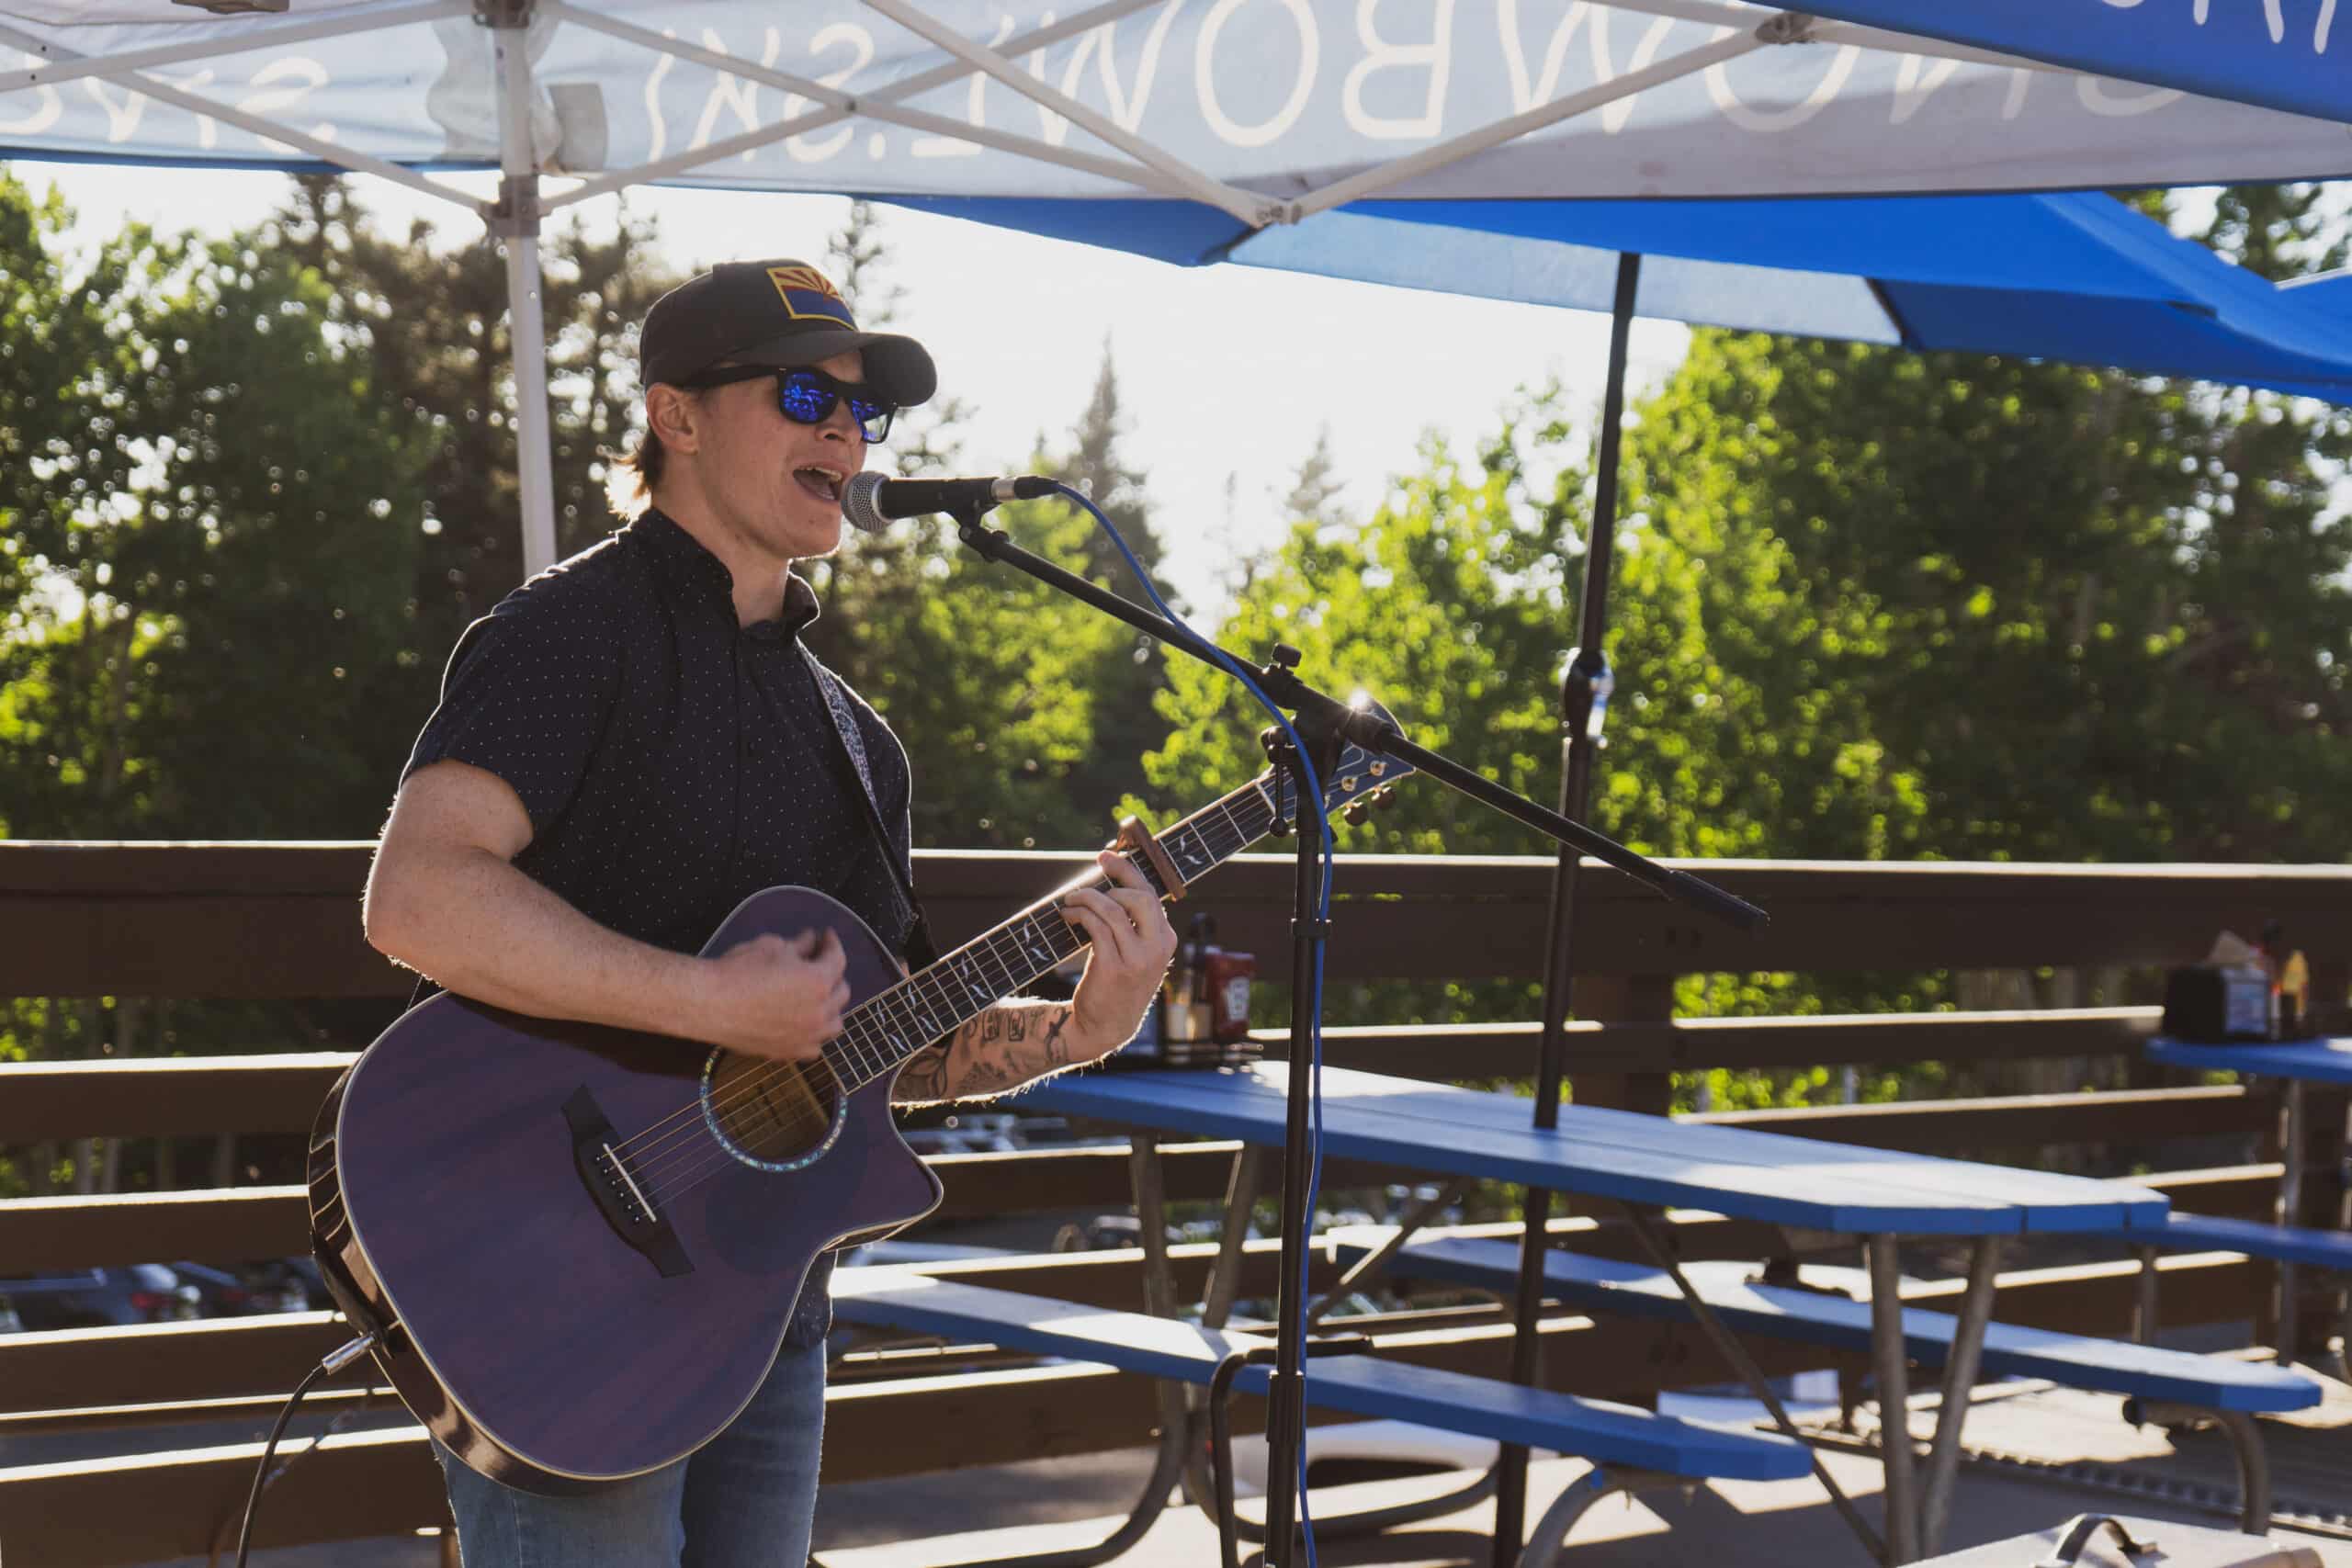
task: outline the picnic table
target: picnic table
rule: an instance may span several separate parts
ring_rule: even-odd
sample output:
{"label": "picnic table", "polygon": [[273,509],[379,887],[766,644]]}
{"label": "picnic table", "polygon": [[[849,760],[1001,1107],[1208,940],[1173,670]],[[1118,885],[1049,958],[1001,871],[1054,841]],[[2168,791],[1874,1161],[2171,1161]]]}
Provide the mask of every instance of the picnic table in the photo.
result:
{"label": "picnic table", "polygon": [[[1322,1152],[1327,1157],[1385,1163],[1458,1179],[1498,1180],[1626,1203],[1637,1212],[1690,1207],[1790,1228],[1863,1237],[1871,1266],[1871,1357],[1889,1430],[1899,1434],[1909,1391],[1895,1245],[1902,1236],[1972,1237],[1969,1276],[1958,1314],[1934,1436],[1917,1474],[1909,1443],[1883,1443],[1889,1557],[1909,1562],[1931,1549],[1949,1510],[1962,1424],[1983,1351],[2000,1237],[2063,1232],[2162,1230],[2169,1209],[2165,1196],[2126,1184],[1841,1145],[1750,1130],[1716,1127],[1593,1107],[1562,1106],[1556,1128],[1535,1128],[1529,1099],[1344,1069],[1323,1071]],[[1253,1149],[1281,1146],[1288,1120],[1282,1066],[1261,1065],[1244,1068],[1098,1073],[1051,1079],[1026,1093],[1033,1107],[1146,1131],[1238,1140]],[[1229,1204],[1223,1267],[1238,1257],[1239,1238]],[[1144,1206],[1147,1165],[1138,1159],[1139,1206]]]}
{"label": "picnic table", "polygon": [[[2301,1262],[2339,1272],[2352,1270],[2352,1235],[2297,1226],[2309,1133],[2304,1085],[2314,1083],[2352,1087],[2352,1037],[2323,1037],[2290,1043],[2201,1043],[2156,1035],[2145,1044],[2147,1058],[2161,1065],[2279,1078],[2284,1083],[2285,1143],[2277,1224],[2267,1225],[2182,1215],[2167,1234],[2177,1244],[2202,1244],[2273,1258],[2278,1263],[2279,1294],[2278,1355],[2284,1364],[2296,1359],[2296,1267]],[[2346,1370],[2352,1370],[2352,1301],[2348,1301],[2344,1354]]]}

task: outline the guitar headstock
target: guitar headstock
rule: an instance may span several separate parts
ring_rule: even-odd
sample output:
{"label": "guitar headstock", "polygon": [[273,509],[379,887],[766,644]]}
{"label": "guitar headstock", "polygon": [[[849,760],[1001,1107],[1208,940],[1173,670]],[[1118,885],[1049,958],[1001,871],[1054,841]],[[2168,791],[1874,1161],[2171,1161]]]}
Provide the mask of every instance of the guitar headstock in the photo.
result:
{"label": "guitar headstock", "polygon": [[[1338,810],[1352,824],[1363,823],[1371,807],[1386,804],[1387,791],[1417,769],[1395,757],[1372,752],[1352,741],[1345,741],[1335,763],[1320,777],[1326,814]],[[1286,770],[1271,770],[1260,782],[1272,781],[1276,823],[1286,824],[1295,816],[1296,784]],[[1361,694],[1351,704],[1395,725],[1395,717],[1385,706]]]}

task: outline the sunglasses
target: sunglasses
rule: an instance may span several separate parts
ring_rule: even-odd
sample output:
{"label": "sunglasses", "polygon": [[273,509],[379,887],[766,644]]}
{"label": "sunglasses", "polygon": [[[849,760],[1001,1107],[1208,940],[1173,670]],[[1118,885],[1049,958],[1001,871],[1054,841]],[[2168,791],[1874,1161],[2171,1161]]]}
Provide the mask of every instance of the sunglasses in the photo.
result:
{"label": "sunglasses", "polygon": [[897,410],[896,405],[866,396],[863,383],[843,382],[820,370],[809,367],[784,368],[769,366],[736,366],[700,373],[679,384],[686,389],[699,389],[771,377],[776,378],[778,409],[787,419],[804,425],[820,424],[844,401],[864,439],[871,445],[885,441]]}

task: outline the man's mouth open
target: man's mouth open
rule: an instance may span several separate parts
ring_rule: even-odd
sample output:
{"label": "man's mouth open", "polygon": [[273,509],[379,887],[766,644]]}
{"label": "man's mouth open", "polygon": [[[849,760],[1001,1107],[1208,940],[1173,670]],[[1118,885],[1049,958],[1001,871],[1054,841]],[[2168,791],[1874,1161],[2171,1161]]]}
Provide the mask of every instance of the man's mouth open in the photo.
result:
{"label": "man's mouth open", "polygon": [[822,465],[808,465],[795,469],[793,477],[800,486],[813,495],[836,505],[840,502],[847,475],[842,470]]}

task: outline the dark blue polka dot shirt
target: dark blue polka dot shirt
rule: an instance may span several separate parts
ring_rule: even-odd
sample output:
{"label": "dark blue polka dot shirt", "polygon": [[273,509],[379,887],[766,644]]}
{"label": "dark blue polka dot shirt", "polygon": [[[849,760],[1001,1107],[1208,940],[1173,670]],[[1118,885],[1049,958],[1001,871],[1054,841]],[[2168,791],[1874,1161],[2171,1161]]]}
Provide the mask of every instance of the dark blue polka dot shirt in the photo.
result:
{"label": "dark blue polka dot shirt", "polygon": [[[402,778],[435,761],[457,760],[498,774],[523,800],[534,834],[514,864],[608,929],[675,952],[696,952],[744,897],[772,885],[800,884],[831,894],[862,917],[894,952],[904,951],[914,915],[885,860],[837,722],[851,726],[901,874],[910,873],[910,772],[905,752],[882,718],[800,647],[799,634],[820,613],[813,591],[793,576],[780,618],[739,627],[729,570],[673,520],[651,511],[602,543],[530,580],[467,630],[450,659],[439,705],[420,736]],[[786,1342],[811,1343],[830,1326],[830,1254],[811,1271]]]}

